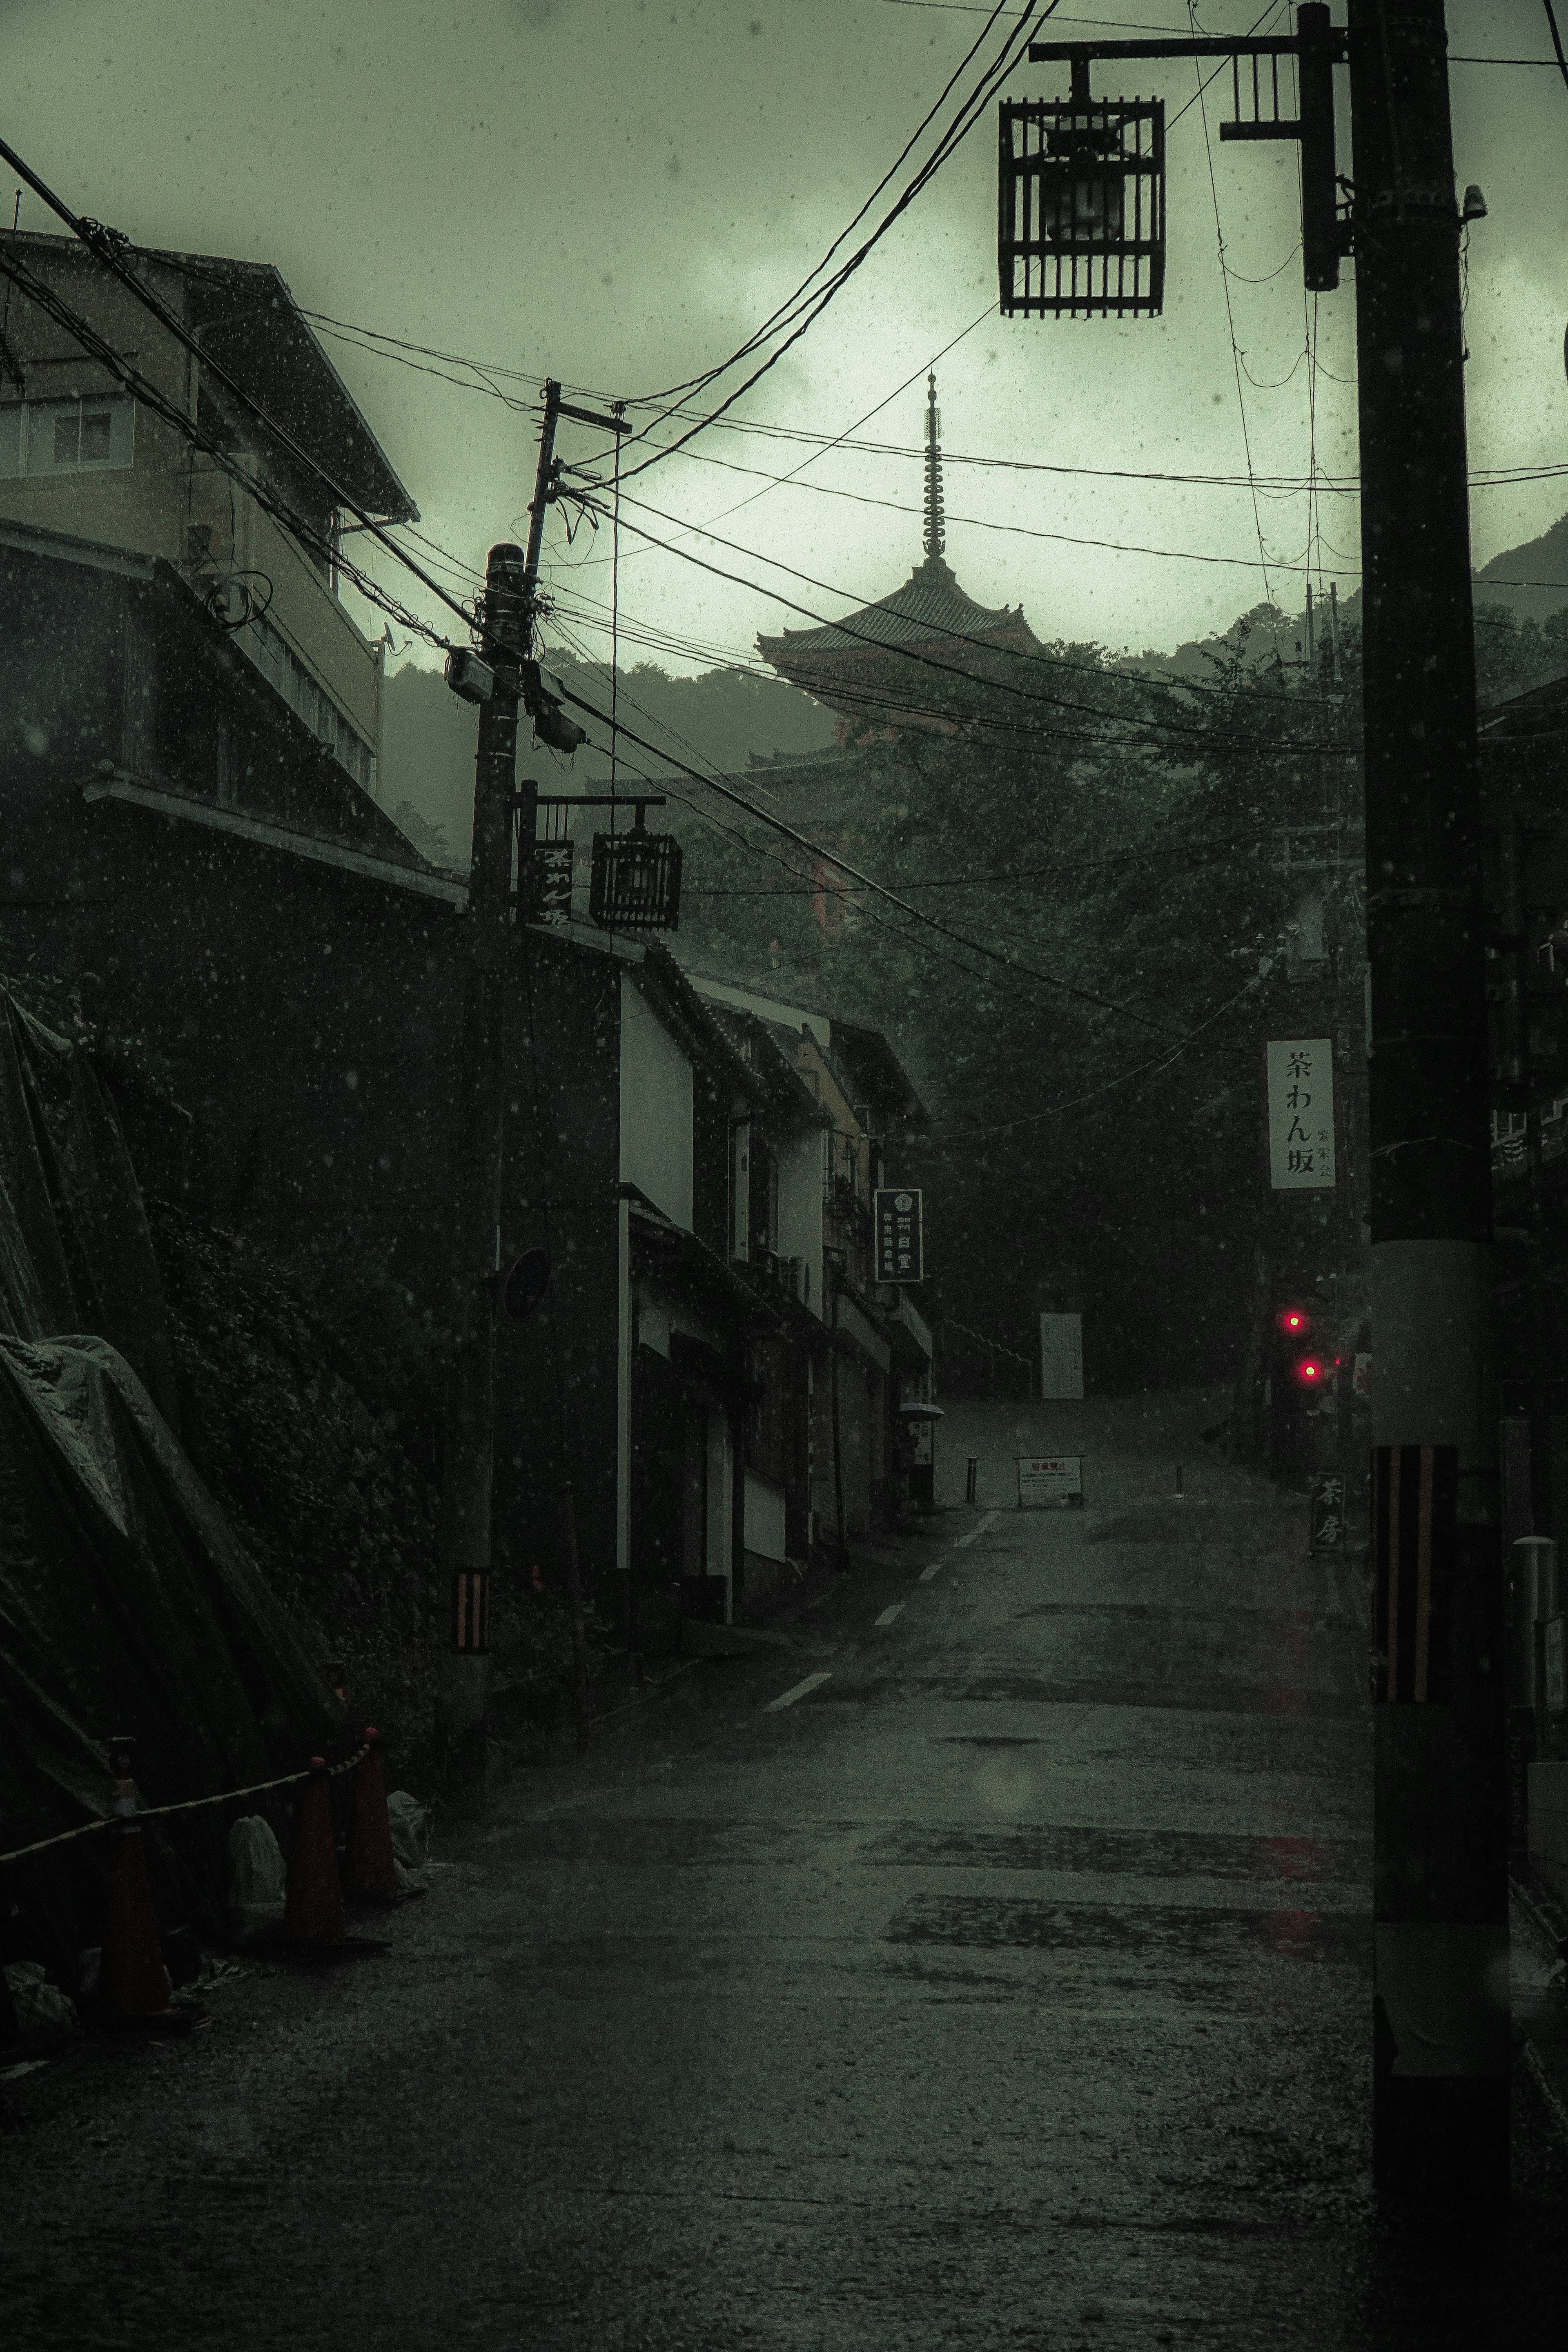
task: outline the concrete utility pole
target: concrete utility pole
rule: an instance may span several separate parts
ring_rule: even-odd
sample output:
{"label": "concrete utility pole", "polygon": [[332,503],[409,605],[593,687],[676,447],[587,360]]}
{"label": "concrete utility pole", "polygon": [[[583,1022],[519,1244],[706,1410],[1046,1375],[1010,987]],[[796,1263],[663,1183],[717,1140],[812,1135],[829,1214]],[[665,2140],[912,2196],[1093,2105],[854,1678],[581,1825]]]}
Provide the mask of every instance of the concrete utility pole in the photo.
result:
{"label": "concrete utility pole", "polygon": [[[1228,57],[1235,112],[1220,139],[1297,142],[1301,167],[1303,270],[1308,289],[1331,290],[1346,251],[1355,259],[1364,603],[1364,735],[1372,1023],[1368,1137],[1373,1320],[1375,1785],[1373,2166],[1380,2189],[1432,2200],[1500,2200],[1508,2194],[1510,2047],[1503,1614],[1494,1402],[1490,1392],[1491,1242],[1488,1060],[1458,242],[1466,221],[1485,213],[1478,190],[1456,204],[1443,0],[1349,0],[1348,27],[1334,27],[1322,0],[1305,0],[1293,35],[1030,45],[1029,58],[1071,64],[1070,100],[1003,101],[999,248],[1003,314],[1156,314],[1163,303],[1163,115],[1158,102],[1090,96],[1090,58]],[[1354,165],[1348,232],[1336,215],[1331,66],[1349,62]],[[1297,116],[1283,115],[1277,64],[1295,59]]]}
{"label": "concrete utility pole", "polygon": [[1510,2017],[1502,1595],[1494,1402],[1489,1391],[1491,1204],[1479,788],[1458,239],[1442,0],[1349,0],[1363,530],[1368,931],[1372,987],[1369,1139],[1378,1643],[1375,1664],[1374,2169],[1380,2188],[1414,2194],[1504,2197],[1509,2177]]}

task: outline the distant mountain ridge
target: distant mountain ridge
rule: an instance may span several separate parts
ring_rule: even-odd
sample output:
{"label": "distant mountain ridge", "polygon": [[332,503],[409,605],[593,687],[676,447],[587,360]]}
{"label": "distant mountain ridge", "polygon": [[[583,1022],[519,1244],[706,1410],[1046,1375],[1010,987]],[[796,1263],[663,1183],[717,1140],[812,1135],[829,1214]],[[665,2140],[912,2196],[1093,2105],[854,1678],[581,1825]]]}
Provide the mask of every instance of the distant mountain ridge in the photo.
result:
{"label": "distant mountain ridge", "polygon": [[[694,677],[671,676],[649,663],[620,671],[620,717],[625,726],[681,756],[734,773],[770,755],[806,756],[830,749],[836,733],[833,713],[784,680],[721,667]],[[379,798],[429,856],[442,851],[419,827],[444,836],[447,856],[465,868],[469,856],[476,719],[473,710],[449,692],[440,673],[407,666],[391,674],[385,684]],[[1475,604],[1504,606],[1520,621],[1540,624],[1568,606],[1568,517],[1567,513],[1537,539],[1494,557],[1475,573]],[[1232,648],[1240,619],[1249,623],[1249,658],[1291,662],[1306,651],[1306,611],[1277,618],[1269,605],[1258,604],[1225,631],[1176,646],[1114,656],[1124,667],[1169,676],[1204,677],[1213,675],[1212,659]],[[549,665],[583,698],[607,711],[611,690],[608,668],[552,655]],[[536,772],[548,789],[561,789],[568,774],[583,785],[607,776],[606,754],[584,750],[570,768],[541,750]],[[1359,625],[1362,598],[1358,586],[1338,601],[1341,623]],[[627,754],[637,768],[659,773],[667,759],[632,748]],[[1318,646],[1331,620],[1326,602],[1315,604]]]}
{"label": "distant mountain ridge", "polygon": [[[835,718],[807,695],[778,679],[720,667],[693,677],[671,676],[650,664],[620,670],[618,716],[623,726],[681,756],[727,771],[743,771],[752,752],[807,753],[828,748],[834,740]],[[453,861],[466,867],[471,842],[476,713],[449,691],[441,673],[407,665],[388,677],[384,690],[382,762],[377,798],[394,812],[409,803],[425,824],[444,833]],[[570,765],[540,748],[534,771],[544,789],[557,791],[608,778],[607,753],[584,749]],[[547,665],[573,690],[605,712],[611,707],[609,669],[550,654]],[[667,759],[627,746],[627,759],[637,769],[659,773]],[[635,790],[637,776],[623,768],[622,781]]]}

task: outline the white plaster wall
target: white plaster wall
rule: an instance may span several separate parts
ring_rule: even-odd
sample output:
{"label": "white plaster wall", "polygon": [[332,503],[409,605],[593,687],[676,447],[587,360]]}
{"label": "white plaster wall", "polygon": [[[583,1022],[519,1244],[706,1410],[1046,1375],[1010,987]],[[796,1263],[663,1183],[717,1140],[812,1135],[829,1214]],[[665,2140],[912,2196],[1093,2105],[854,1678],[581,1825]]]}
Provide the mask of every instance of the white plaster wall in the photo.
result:
{"label": "white plaster wall", "polygon": [[779,1162],[778,1252],[783,1258],[801,1258],[805,1279],[802,1294],[806,1304],[820,1316],[823,1311],[824,1129],[814,1129],[781,1155]]}
{"label": "white plaster wall", "polygon": [[785,1538],[785,1498],[784,1489],[748,1468],[744,1474],[744,1538],[746,1549],[759,1557],[781,1562],[786,1559]]}
{"label": "white plaster wall", "polygon": [[629,974],[622,974],[620,1038],[620,1178],[635,1185],[676,1223],[689,1230],[692,1217],[693,1153],[693,1085],[691,1066],[683,1050],[660,1022]]}

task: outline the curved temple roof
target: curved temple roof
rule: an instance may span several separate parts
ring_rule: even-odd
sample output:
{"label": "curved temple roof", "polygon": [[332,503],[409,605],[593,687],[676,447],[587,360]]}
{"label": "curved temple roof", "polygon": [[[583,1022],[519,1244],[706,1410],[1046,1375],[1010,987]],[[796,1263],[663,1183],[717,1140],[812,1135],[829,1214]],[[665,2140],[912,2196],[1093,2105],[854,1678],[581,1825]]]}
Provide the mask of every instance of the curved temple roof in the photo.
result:
{"label": "curved temple roof", "polygon": [[758,651],[784,677],[831,703],[833,680],[871,664],[880,670],[883,652],[906,648],[944,652],[955,667],[962,667],[966,646],[981,651],[992,646],[1035,649],[1039,644],[1019,607],[987,608],[977,604],[962,588],[944,556],[945,532],[940,424],[934,376],[929,374],[924,461],[924,556],[901,588],[834,623],[757,636]]}
{"label": "curved temple roof", "polygon": [[776,638],[760,635],[756,642],[764,657],[781,667],[780,655],[794,663],[818,654],[854,654],[884,646],[928,646],[946,638],[1016,637],[1020,628],[1028,631],[1020,607],[985,608],[970,598],[942,555],[927,555],[900,589],[838,622],[799,630],[785,629]]}

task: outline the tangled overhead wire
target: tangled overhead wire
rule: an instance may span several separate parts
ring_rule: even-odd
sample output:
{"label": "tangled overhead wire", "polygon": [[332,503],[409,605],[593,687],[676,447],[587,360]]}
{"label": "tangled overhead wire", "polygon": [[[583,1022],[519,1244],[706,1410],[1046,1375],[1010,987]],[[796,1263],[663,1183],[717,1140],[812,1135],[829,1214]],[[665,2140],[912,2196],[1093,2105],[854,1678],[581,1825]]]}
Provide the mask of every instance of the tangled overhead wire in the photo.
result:
{"label": "tangled overhead wire", "polygon": [[[213,582],[204,596],[204,605],[211,618],[231,634],[263,618],[269,609],[276,591],[271,577],[257,569],[244,569],[229,572]],[[265,594],[259,601],[248,583],[254,580],[264,583]]]}

